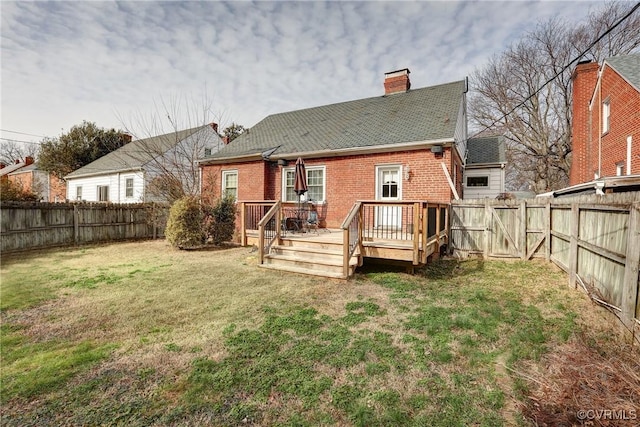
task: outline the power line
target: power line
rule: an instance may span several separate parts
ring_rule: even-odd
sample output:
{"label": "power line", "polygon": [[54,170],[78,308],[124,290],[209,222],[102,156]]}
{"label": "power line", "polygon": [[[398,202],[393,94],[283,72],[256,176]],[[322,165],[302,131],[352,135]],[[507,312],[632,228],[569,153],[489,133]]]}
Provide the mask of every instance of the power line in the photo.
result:
{"label": "power line", "polygon": [[2,140],[14,142],[24,143],[27,144],[38,145],[42,144],[40,142],[36,142],[23,140],[19,140],[17,139],[0,137],[0,140]]}
{"label": "power line", "polygon": [[5,129],[0,129],[0,131],[5,132],[23,135],[28,136],[33,136],[42,138],[46,138],[46,136],[39,135],[27,133],[16,131],[9,130]]}
{"label": "power line", "polygon": [[515,106],[509,111],[505,113],[499,118],[493,121],[493,122],[467,139],[472,138],[491,128],[495,125],[509,116],[517,109],[521,107],[528,101],[536,95],[550,83],[557,78],[573,64],[578,61],[592,48],[601,40],[632,15],[640,6],[640,2],[638,2],[629,12],[616,23],[608,29],[589,45],[585,50],[580,53],[552,77],[545,82],[545,83],[532,93],[525,99]]}

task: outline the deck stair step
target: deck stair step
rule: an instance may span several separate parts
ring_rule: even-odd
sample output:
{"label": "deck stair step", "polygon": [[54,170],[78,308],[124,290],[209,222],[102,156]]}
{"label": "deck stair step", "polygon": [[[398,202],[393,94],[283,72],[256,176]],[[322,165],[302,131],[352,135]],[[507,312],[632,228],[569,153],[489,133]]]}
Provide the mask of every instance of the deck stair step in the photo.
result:
{"label": "deck stair step", "polygon": [[[294,245],[279,245],[272,247],[270,253],[266,255],[262,267],[267,268],[317,276],[345,279],[343,268],[343,253],[340,245],[331,245],[332,249],[326,249],[317,245],[296,242]],[[352,275],[358,265],[359,254],[354,254],[349,263],[349,276]]]}

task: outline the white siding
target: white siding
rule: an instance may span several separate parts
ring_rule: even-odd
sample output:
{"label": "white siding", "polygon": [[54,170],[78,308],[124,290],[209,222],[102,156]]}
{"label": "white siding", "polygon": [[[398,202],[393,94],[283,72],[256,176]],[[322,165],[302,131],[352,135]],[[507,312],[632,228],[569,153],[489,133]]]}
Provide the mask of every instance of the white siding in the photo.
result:
{"label": "white siding", "polygon": [[[465,170],[464,177],[464,199],[471,199],[496,198],[500,193],[504,192],[504,171],[501,167],[486,168],[470,169]],[[467,177],[481,177],[486,175],[488,178],[488,187],[467,187]]]}
{"label": "white siding", "polygon": [[463,163],[466,163],[467,137],[467,128],[466,105],[466,94],[463,94],[462,101],[459,110],[456,124],[456,128],[454,134],[454,138],[455,144],[462,159]]}
{"label": "white siding", "polygon": [[[144,201],[144,183],[143,172],[137,172],[129,172],[81,178],[71,178],[67,180],[67,199],[76,201],[77,187],[82,186],[82,200],[89,202],[98,202],[98,186],[109,186],[109,202],[118,203],[138,203]],[[126,178],[134,178],[134,190],[133,197],[126,198]]]}

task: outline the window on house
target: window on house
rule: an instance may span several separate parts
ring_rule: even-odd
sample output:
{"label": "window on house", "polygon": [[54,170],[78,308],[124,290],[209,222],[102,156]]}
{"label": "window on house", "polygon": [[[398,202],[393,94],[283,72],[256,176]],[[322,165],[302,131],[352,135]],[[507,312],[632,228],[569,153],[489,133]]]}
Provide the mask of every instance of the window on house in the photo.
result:
{"label": "window on house", "polygon": [[109,186],[99,186],[98,185],[97,190],[98,201],[108,201],[109,199]]}
{"label": "window on house", "polygon": [[467,177],[467,187],[488,187],[488,180],[489,182],[488,176],[469,176],[471,177]]}
{"label": "window on house", "polygon": [[[308,191],[306,195],[308,199],[318,202],[325,200],[325,167],[320,166],[318,167],[307,167],[306,170]],[[284,201],[291,202],[295,202],[299,200],[294,190],[295,176],[295,168],[283,169],[283,189]]]}
{"label": "window on house", "polygon": [[234,170],[235,171],[222,171],[222,195],[225,196],[229,195],[237,199],[238,195],[238,172]]}
{"label": "window on house", "polygon": [[126,178],[125,183],[125,197],[128,198],[133,198],[134,191],[133,187],[134,179],[132,178]]}
{"label": "window on house", "polygon": [[610,101],[606,99],[603,103],[602,108],[602,133],[604,134],[608,132],[609,132],[610,126]]}
{"label": "window on house", "polygon": [[82,186],[77,186],[76,189],[76,200],[81,201],[82,199]]}
{"label": "window on house", "polygon": [[624,162],[620,162],[616,163],[616,176],[622,176],[624,173]]}

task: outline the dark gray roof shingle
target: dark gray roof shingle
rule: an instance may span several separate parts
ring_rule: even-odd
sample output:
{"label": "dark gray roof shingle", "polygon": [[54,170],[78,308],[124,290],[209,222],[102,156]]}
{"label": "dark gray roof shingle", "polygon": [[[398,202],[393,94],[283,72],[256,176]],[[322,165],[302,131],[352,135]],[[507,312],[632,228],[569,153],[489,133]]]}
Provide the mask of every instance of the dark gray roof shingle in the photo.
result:
{"label": "dark gray roof shingle", "polygon": [[112,152],[107,154],[88,164],[68,174],[65,178],[76,178],[84,176],[106,174],[119,171],[134,170],[139,170],[146,164],[161,153],[165,153],[190,136],[200,131],[207,131],[207,128],[211,130],[211,139],[220,139],[209,125],[205,125],[197,127],[148,138],[133,141]]}
{"label": "dark gray roof shingle", "polygon": [[218,152],[206,159],[222,159],[259,154],[277,147],[273,155],[282,156],[354,148],[369,147],[408,142],[429,141],[444,139],[453,139],[465,87],[464,80],[441,85],[411,90],[406,92],[333,104],[271,115],[265,118]]}
{"label": "dark gray roof shingle", "polygon": [[480,164],[486,164],[505,163],[506,161],[504,137],[500,136],[490,136],[486,137],[482,137],[472,138],[468,140],[467,145],[468,154],[467,161],[467,165]]}
{"label": "dark gray roof shingle", "polygon": [[632,54],[630,55],[618,56],[606,59],[606,62],[615,70],[632,84],[636,89],[640,91],[640,54]]}

